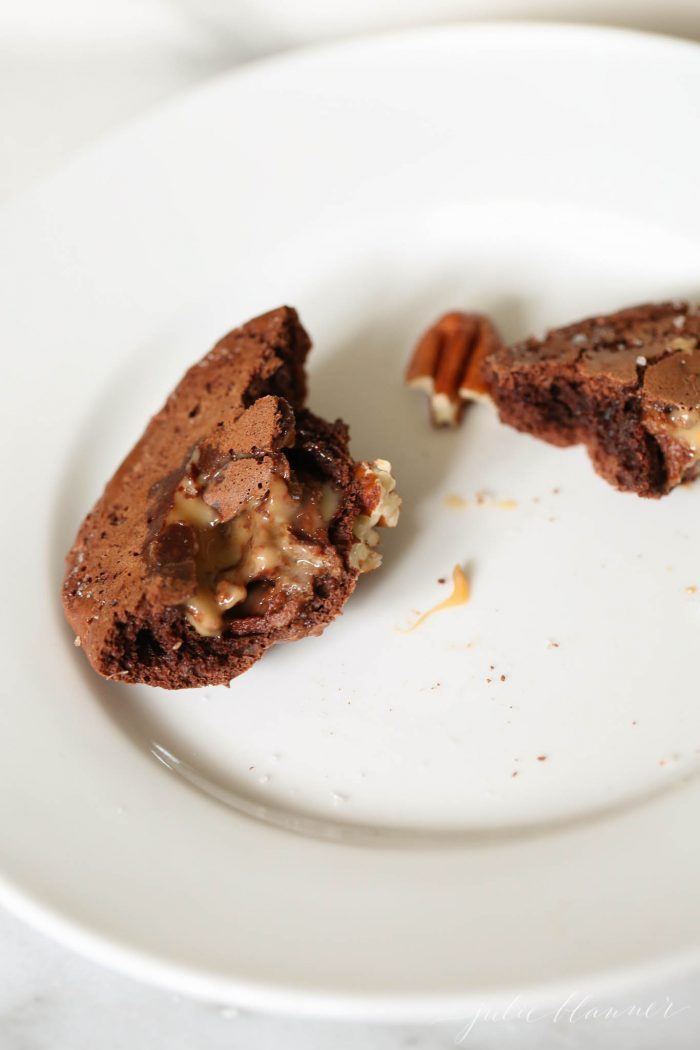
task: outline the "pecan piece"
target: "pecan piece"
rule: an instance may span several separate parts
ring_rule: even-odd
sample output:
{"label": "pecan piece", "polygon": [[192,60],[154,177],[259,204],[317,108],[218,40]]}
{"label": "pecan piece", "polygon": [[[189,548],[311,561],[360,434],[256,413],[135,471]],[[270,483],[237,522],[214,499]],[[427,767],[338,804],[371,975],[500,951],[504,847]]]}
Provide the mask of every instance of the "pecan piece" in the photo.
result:
{"label": "pecan piece", "polygon": [[382,458],[372,462],[362,461],[355,465],[355,477],[359,486],[362,511],[356,519],[353,528],[354,543],[349,554],[349,564],[361,573],[373,570],[381,564],[381,556],[376,550],[379,540],[378,526],[394,527],[398,521],[401,504],[401,499],[395,491],[396,483],[391,473],[391,464]]}
{"label": "pecan piece", "polygon": [[481,373],[481,367],[485,358],[502,343],[494,326],[487,317],[473,313],[451,312],[442,316],[419,340],[406,373],[406,382],[412,388],[424,391],[429,397],[432,423],[436,426],[457,426],[461,420],[467,401],[489,397]]}

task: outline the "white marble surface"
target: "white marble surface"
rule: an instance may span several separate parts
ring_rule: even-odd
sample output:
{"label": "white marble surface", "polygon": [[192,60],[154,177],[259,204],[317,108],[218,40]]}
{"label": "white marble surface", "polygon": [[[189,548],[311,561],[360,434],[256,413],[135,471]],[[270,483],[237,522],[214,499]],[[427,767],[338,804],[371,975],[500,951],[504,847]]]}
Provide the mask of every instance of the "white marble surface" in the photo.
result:
{"label": "white marble surface", "polygon": [[[700,1045],[700,974],[691,974],[664,985],[630,989],[609,999],[586,999],[586,987],[571,989],[571,998],[525,1016],[531,1004],[524,1000],[514,1003],[506,1016],[419,1027],[383,1027],[261,1017],[238,1011],[230,1005],[195,1002],[112,973],[54,943],[0,909],[0,1050],[122,1050],[185,1050],[283,1047],[287,1050],[429,1048],[463,1045],[483,1048],[595,1050],[614,1046],[623,1050],[689,1050]],[[213,33],[182,6],[159,0],[33,0],[0,0],[0,203],[55,166],[66,155],[139,112],[217,72],[266,50],[274,40]],[[679,29],[678,12],[683,7],[683,31],[700,37],[700,7],[686,4],[636,3],[633,21],[663,27],[663,11],[668,13],[667,29]],[[559,0],[546,5],[518,0],[519,14],[583,14],[583,5]],[[622,2],[618,19],[612,2],[606,6],[606,19],[624,21],[631,5]]]}
{"label": "white marble surface", "polygon": [[[627,1050],[695,1050],[700,1044],[700,979],[691,976],[657,987],[637,988],[606,998],[586,998],[585,988],[572,988],[571,996],[523,1017],[530,1005],[525,999],[513,1004],[508,1015],[418,1026],[384,1026],[264,1017],[238,1011],[229,1004],[195,1002],[112,973],[55,944],[8,914],[0,912],[0,1050],[125,1050],[269,1050],[280,1047],[290,1050],[441,1050],[462,1046],[482,1050]],[[610,1010],[619,1011],[619,1017],[604,1016]],[[594,1009],[599,1016],[585,1016]]]}

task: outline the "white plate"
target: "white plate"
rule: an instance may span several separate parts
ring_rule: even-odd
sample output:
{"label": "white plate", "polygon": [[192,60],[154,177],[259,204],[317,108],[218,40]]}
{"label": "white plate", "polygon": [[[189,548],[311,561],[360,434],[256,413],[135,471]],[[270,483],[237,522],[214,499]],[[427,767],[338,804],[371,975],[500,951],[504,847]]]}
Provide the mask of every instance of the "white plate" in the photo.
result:
{"label": "white plate", "polygon": [[[508,337],[646,298],[700,294],[700,214],[697,193],[700,51],[679,42],[607,31],[503,26],[430,31],[349,45],[267,63],[216,82],[106,142],[15,204],[0,220],[3,457],[4,653],[0,718],[0,866],[4,900],[74,946],[146,979],[260,1008],[367,1017],[444,1017],[507,994],[673,968],[700,956],[698,815],[700,715],[695,678],[700,606],[700,557],[695,539],[700,486],[684,488],[658,503],[616,493],[595,476],[581,450],[554,450],[497,425],[487,409],[474,409],[458,434],[430,432],[422,403],[402,388],[402,368],[416,333],[440,311],[457,305],[492,311]],[[311,360],[311,401],[316,411],[352,421],[355,452],[392,459],[406,503],[401,527],[386,540],[384,569],[361,583],[344,616],[324,636],[274,651],[232,687],[176,695],[106,684],[90,671],[61,618],[59,595],[63,553],[102,484],[178,377],[227,328],[285,300],[297,305],[317,344]],[[446,595],[438,581],[459,562],[470,565],[473,600],[405,634],[413,616]],[[449,494],[469,499],[462,510],[445,505]]]}

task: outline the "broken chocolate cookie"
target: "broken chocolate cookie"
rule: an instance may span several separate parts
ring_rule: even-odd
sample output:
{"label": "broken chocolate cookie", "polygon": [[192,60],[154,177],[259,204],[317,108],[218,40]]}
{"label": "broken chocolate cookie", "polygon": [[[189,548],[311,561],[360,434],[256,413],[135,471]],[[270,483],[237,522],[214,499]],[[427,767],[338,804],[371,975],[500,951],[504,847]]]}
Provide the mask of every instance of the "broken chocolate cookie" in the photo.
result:
{"label": "broken chocolate cookie", "polygon": [[282,308],[254,320],[226,336],[201,362],[191,368],[108,484],[102,497],[83,523],[69,556],[63,594],[64,611],[89,661],[100,674],[121,681],[177,688],[226,683],[249,668],[273,644],[319,633],[341,610],[361,574],[379,565],[377,526],[396,525],[400,505],[388,462],[354,462],[348,450],[348,429],[341,421],[329,425],[304,408],[305,388],[304,361],[310,343],[292,308]]}
{"label": "broken chocolate cookie", "polygon": [[593,318],[548,332],[543,340],[529,339],[508,347],[498,347],[485,360],[481,368],[488,389],[503,422],[556,445],[585,444],[597,472],[618,489],[636,492],[643,497],[659,497],[700,472],[700,313],[683,301],[644,305]]}

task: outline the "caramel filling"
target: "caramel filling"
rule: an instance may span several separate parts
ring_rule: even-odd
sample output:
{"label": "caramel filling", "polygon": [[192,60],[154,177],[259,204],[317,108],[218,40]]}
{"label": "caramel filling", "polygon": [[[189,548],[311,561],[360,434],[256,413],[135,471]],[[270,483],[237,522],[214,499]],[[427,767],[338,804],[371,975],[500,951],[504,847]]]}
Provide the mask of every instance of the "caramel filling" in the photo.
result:
{"label": "caramel filling", "polygon": [[673,408],[670,412],[667,408],[655,407],[647,410],[645,417],[645,423],[650,432],[660,439],[671,440],[682,447],[687,458],[686,472],[690,471],[700,460],[700,408],[692,409]]}
{"label": "caramel filling", "polygon": [[199,634],[208,637],[221,635],[225,614],[235,609],[238,616],[262,615],[281,601],[286,605],[291,602],[297,608],[312,596],[315,578],[323,576],[337,578],[341,571],[341,559],[328,540],[328,526],[338,507],[338,495],[330,485],[312,481],[286,480],[273,474],[269,492],[262,498],[251,501],[230,521],[222,522],[217,512],[204,501],[192,476],[186,475],[177,490],[168,521],[191,525],[197,533],[196,569],[198,584],[195,593],[184,603],[189,621]]}
{"label": "caramel filling", "polygon": [[694,463],[700,460],[700,409],[692,410],[676,410],[670,414],[669,419],[671,426],[669,432],[670,436],[687,448]]}

